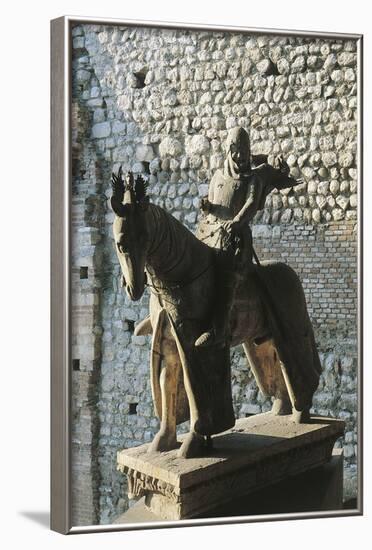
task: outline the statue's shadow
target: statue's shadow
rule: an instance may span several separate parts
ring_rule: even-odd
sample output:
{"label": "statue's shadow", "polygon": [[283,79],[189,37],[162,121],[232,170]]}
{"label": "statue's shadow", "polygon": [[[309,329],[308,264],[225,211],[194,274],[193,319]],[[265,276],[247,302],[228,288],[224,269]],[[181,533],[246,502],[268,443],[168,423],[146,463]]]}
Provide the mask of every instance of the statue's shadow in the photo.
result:
{"label": "statue's shadow", "polygon": [[[212,437],[210,448],[205,451],[205,456],[212,458],[235,458],[242,455],[253,454],[256,452],[265,453],[265,449],[272,449],[277,444],[282,444],[293,436],[293,429],[297,431],[295,427],[300,425],[295,424],[288,420],[286,424],[288,428],[286,435],[283,435],[283,430],[278,425],[278,435],[275,435],[275,423],[273,422],[270,435],[252,433],[248,433],[243,429],[236,427],[231,430],[231,432]],[[325,420],[321,417],[316,418],[312,417],[306,424],[319,425],[324,424]],[[284,420],[285,417],[280,417]]]}
{"label": "statue's shadow", "polygon": [[258,434],[253,434],[234,432],[214,438],[212,439],[210,448],[206,451],[205,456],[211,458],[235,458],[260,451],[265,448],[271,448],[275,443],[279,443],[283,441],[283,437],[269,436]]}

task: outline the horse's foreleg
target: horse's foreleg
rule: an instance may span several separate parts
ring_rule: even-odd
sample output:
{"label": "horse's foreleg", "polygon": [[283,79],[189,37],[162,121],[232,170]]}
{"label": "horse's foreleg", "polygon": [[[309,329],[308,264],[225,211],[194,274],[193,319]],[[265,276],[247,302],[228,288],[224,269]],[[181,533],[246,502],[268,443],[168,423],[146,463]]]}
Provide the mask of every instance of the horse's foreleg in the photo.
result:
{"label": "horse's foreleg", "polygon": [[186,435],[178,452],[178,456],[185,458],[192,458],[204,455],[206,450],[206,441],[202,435],[198,434],[195,430],[196,420],[196,416],[192,406],[190,408],[190,432]]}
{"label": "horse's foreleg", "polygon": [[292,411],[292,407],[289,398],[277,397],[274,396],[272,407],[270,412],[275,416],[289,415]]}
{"label": "horse's foreleg", "polygon": [[167,339],[162,342],[162,354],[163,358],[160,375],[160,385],[162,401],[161,420],[160,429],[154,438],[148,449],[148,452],[161,451],[167,451],[177,447],[176,426],[177,387],[180,374],[181,367],[177,350],[174,344],[171,340]]}
{"label": "horse's foreleg", "polygon": [[[188,376],[184,374],[184,383],[189,405],[190,417],[190,429],[188,434],[186,435],[178,452],[178,456],[184,458],[191,458],[205,455],[205,441],[204,437],[196,432],[195,427],[198,420],[198,414],[193,392],[190,383]],[[184,350],[181,350],[181,356],[184,362],[186,362],[186,358],[184,354]]]}
{"label": "horse's foreleg", "polygon": [[178,452],[178,456],[185,458],[189,458],[203,455],[204,449],[204,437],[196,432],[195,428],[198,420],[198,413],[193,390],[188,375],[188,365],[194,360],[195,349],[194,345],[195,339],[195,334],[191,329],[191,334],[187,332],[183,334],[183,339],[187,343],[184,347],[180,341],[179,336],[170,316],[169,318],[171,325],[171,332],[174,339],[172,342],[175,348],[180,367],[182,368],[184,389],[186,393],[188,404],[190,423],[190,432],[186,435]]}

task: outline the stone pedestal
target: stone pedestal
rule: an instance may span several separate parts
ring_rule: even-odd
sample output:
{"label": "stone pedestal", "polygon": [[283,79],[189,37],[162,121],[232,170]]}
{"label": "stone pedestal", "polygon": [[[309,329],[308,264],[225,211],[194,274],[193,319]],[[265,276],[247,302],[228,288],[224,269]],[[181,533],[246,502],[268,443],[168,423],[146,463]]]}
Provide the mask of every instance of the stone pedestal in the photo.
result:
{"label": "stone pedestal", "polygon": [[[292,485],[292,508],[299,506],[303,509],[286,510],[296,512],[309,511],[309,504],[304,497],[311,494],[313,503],[310,507],[325,507],[319,502],[327,497],[324,493],[324,480],[327,480],[329,504],[334,510],[342,506],[342,455],[333,457],[336,462],[327,473],[324,467],[331,460],[333,447],[337,438],[343,435],[344,422],[330,418],[312,417],[310,422],[305,424],[294,424],[289,416],[275,417],[267,413],[238,420],[234,428],[213,438],[213,447],[204,458],[184,459],[178,458],[175,450],[164,453],[147,453],[148,444],[118,452],[118,469],[128,476],[129,496],[133,498],[145,497],[145,504],[152,519],[173,520],[200,517],[216,517],[257,513],[279,513],[283,511],[278,499],[287,489],[290,495],[291,477],[308,472],[310,477]],[[261,511],[259,502],[265,488],[274,490],[274,496],[268,494],[262,499],[278,509]],[[298,499],[293,489],[298,489]],[[146,509],[139,515],[146,516]],[[315,470],[323,466],[322,472]],[[309,472],[313,470],[313,480]],[[287,497],[283,502],[290,503]],[[319,489],[313,490],[317,483]]]}

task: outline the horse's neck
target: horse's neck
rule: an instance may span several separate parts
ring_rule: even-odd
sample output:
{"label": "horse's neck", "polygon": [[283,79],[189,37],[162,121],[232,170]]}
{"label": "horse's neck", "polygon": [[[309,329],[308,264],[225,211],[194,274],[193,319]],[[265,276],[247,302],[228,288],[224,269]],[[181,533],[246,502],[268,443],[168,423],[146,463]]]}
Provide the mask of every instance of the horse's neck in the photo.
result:
{"label": "horse's neck", "polygon": [[147,267],[149,272],[154,275],[160,280],[172,282],[179,282],[193,275],[197,269],[203,267],[204,263],[209,260],[208,248],[202,243],[185,227],[172,216],[159,206],[150,203],[147,216],[147,227],[150,243],[147,258]]}

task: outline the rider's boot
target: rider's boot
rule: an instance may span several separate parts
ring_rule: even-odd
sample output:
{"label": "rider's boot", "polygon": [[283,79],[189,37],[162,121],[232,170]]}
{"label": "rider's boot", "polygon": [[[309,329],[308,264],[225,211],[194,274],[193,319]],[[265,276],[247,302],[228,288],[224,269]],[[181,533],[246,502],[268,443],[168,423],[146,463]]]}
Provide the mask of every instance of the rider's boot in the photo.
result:
{"label": "rider's boot", "polygon": [[226,332],[223,326],[218,329],[216,327],[212,327],[211,329],[203,333],[199,336],[195,342],[195,347],[202,347],[217,346],[224,347],[226,344]]}

